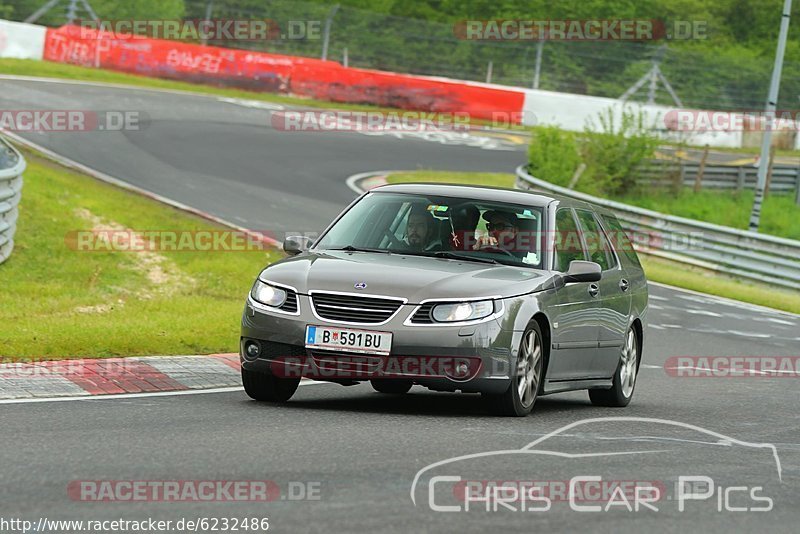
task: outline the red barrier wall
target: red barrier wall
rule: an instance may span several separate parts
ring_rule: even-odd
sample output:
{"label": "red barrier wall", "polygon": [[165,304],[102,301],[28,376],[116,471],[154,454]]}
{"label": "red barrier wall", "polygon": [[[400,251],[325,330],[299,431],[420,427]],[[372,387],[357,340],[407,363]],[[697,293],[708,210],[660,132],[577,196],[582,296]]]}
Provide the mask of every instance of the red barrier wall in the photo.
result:
{"label": "red barrier wall", "polygon": [[205,46],[157,39],[116,39],[107,34],[101,33],[72,26],[47,30],[44,60],[115,70],[142,75],[254,90],[298,95],[336,102],[371,104],[412,110],[467,113],[476,118],[491,119],[496,112],[519,115],[523,108],[524,94],[522,90],[498,88],[464,82],[345,67],[336,62],[298,57]]}

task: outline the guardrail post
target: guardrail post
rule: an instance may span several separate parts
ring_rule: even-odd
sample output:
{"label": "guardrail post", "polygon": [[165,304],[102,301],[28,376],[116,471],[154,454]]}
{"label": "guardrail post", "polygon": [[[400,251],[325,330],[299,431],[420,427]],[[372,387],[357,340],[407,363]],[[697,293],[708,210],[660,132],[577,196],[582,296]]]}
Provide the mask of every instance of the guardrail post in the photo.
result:
{"label": "guardrail post", "polygon": [[702,158],[701,157],[700,165],[695,178],[694,188],[694,192],[697,193],[701,190],[703,177],[705,169],[707,159],[709,151],[709,146],[710,145],[706,144],[704,150]]}
{"label": "guardrail post", "polygon": [[800,206],[800,175],[799,173],[798,177],[796,189],[796,197],[795,202],[796,200],[796,205]]}
{"label": "guardrail post", "polygon": [[741,192],[744,188],[745,182],[745,169],[743,166],[739,166],[738,169],[737,179],[737,183],[736,188],[737,192]]}
{"label": "guardrail post", "polygon": [[773,169],[774,160],[775,152],[775,144],[770,147],[769,161],[768,164],[766,180],[764,192],[764,199],[768,196],[771,185]]}
{"label": "guardrail post", "polygon": [[799,165],[796,169],[796,184],[795,182],[796,188],[796,200],[795,198],[796,205],[800,206],[800,167]]}

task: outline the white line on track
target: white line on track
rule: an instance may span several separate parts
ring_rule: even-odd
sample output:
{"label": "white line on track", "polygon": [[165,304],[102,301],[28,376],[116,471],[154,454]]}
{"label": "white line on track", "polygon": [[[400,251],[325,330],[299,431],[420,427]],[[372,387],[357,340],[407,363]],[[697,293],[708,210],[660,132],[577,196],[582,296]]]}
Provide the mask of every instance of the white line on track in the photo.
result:
{"label": "white line on track", "polygon": [[693,309],[688,308],[684,310],[687,313],[697,315],[702,315],[712,317],[723,317],[723,315],[715,312],[707,311],[709,310]]}
{"label": "white line on track", "polygon": [[755,311],[771,313],[785,315],[794,318],[800,317],[800,314],[796,314],[791,312],[744,302],[715,295],[707,294],[688,289],[676,287],[671,285],[656,282],[648,281],[648,284],[651,285],[704,298],[711,303],[721,304],[740,308]]}
{"label": "white line on track", "polygon": [[[49,397],[14,399],[4,399],[0,400],[0,405],[9,404],[23,404],[49,402],[92,401],[115,400],[154,397],[195,395],[200,394],[228,393],[232,392],[243,391],[242,386],[232,386],[232,387],[192,390],[170,391],[142,393],[137,393],[106,395],[93,395],[62,397]],[[330,384],[328,382],[308,381],[303,381],[298,385],[302,386]]]}

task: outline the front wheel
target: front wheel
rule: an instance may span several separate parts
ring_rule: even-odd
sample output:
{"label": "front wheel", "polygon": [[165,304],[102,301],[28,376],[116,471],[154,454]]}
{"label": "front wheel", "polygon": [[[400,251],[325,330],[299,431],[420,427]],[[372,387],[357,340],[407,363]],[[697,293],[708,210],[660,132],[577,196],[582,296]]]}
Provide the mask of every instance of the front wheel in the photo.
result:
{"label": "front wheel", "polygon": [[525,330],[518,354],[516,369],[509,387],[504,393],[497,395],[484,394],[489,410],[496,415],[518,417],[526,416],[531,412],[538,394],[543,374],[544,350],[540,326],[533,320]]}
{"label": "front wheel", "polygon": [[411,380],[393,379],[378,379],[369,381],[375,391],[386,394],[405,394],[410,390],[413,384]]}
{"label": "front wheel", "polygon": [[637,336],[631,326],[627,332],[620,356],[619,362],[613,378],[613,386],[609,389],[589,389],[589,396],[592,404],[599,406],[616,407],[626,407],[630,402],[634,392],[638,369],[639,352]]}
{"label": "front wheel", "polygon": [[293,395],[299,386],[300,378],[280,378],[273,375],[259,372],[242,369],[241,372],[244,389],[248,396],[257,401],[280,402],[287,402]]}

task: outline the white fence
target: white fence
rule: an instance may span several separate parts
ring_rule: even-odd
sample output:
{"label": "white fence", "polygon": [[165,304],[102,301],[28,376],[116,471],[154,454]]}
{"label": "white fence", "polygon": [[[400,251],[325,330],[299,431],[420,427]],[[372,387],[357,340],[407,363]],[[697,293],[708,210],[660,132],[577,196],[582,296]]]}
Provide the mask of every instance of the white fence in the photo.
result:
{"label": "white fence", "polygon": [[46,32],[46,27],[9,21],[0,19],[0,57],[7,58],[42,60],[44,51]]}

